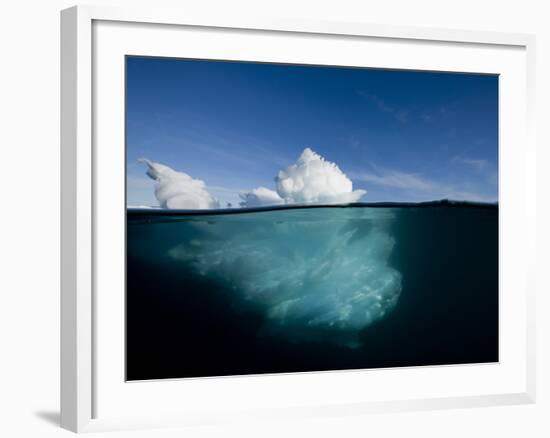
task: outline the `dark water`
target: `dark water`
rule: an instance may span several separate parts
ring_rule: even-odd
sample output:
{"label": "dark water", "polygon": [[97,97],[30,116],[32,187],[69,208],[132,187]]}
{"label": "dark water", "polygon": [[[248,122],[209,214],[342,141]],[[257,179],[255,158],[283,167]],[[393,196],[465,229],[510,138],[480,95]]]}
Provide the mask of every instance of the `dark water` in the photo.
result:
{"label": "dark water", "polygon": [[235,213],[195,213],[154,210],[127,210],[127,380],[408,366],[498,362],[498,207],[494,205],[438,202],[423,205],[403,204],[277,209]]}

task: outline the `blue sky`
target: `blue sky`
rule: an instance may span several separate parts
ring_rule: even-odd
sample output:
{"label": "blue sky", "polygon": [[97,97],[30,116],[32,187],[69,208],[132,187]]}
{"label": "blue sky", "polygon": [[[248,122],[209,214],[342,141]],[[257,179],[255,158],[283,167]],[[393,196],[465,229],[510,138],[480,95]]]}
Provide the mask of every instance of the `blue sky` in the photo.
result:
{"label": "blue sky", "polygon": [[483,75],[349,68],[131,57],[127,61],[127,205],[156,205],[154,182],[145,176],[145,166],[136,160],[146,157],[205,181],[210,192],[223,202],[238,203],[238,193],[260,186],[275,189],[274,177],[280,169],[294,163],[304,148],[309,147],[340,167],[353,182],[354,189],[366,189],[365,202],[390,201],[417,201],[446,198],[480,201],[496,201],[498,197],[498,77]]}

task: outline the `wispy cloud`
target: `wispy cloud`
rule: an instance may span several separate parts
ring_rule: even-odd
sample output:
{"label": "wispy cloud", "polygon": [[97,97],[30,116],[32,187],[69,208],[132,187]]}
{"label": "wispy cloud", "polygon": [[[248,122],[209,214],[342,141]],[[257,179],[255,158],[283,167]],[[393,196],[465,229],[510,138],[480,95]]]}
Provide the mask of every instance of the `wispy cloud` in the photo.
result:
{"label": "wispy cloud", "polygon": [[389,114],[401,123],[407,123],[409,119],[409,110],[402,109],[390,104],[385,100],[381,98],[375,94],[364,91],[360,90],[362,91],[358,91],[358,95],[364,98],[376,106],[381,112]]}
{"label": "wispy cloud", "polygon": [[452,158],[452,162],[465,165],[477,171],[483,171],[488,169],[491,165],[489,161],[484,159],[477,159],[457,157]]}
{"label": "wispy cloud", "polygon": [[383,170],[385,171],[374,173],[367,172],[353,173],[349,174],[353,179],[371,183],[381,186],[401,189],[426,191],[433,190],[436,186],[433,182],[423,177],[419,174],[402,172],[397,170]]}
{"label": "wispy cloud", "polygon": [[465,167],[471,170],[473,174],[475,174],[477,178],[481,178],[491,187],[498,187],[498,168],[497,164],[485,159],[475,158],[468,158],[456,156],[451,159],[451,163],[457,164],[463,168]]}
{"label": "wispy cloud", "polygon": [[395,111],[395,108],[387,103],[385,100],[379,97],[375,94],[364,91],[360,90],[362,91],[358,91],[359,96],[360,96],[375,104],[380,111],[385,112],[391,113]]}
{"label": "wispy cloud", "polygon": [[224,147],[217,147],[209,145],[195,143],[194,147],[207,154],[211,157],[214,156],[226,162],[233,163],[237,163],[241,165],[248,166],[254,166],[258,163],[252,159],[237,154],[233,151],[228,149]]}
{"label": "wispy cloud", "polygon": [[396,196],[400,199],[405,198],[413,200],[426,200],[441,199],[445,198],[457,200],[466,200],[482,202],[493,202],[497,200],[497,196],[485,193],[481,190],[476,190],[477,187],[470,182],[462,184],[453,184],[427,177],[419,173],[406,172],[401,170],[380,168],[373,166],[375,171],[348,172],[348,175],[355,181],[369,183],[377,186],[396,190]]}
{"label": "wispy cloud", "polygon": [[423,122],[428,123],[439,122],[443,120],[448,119],[456,113],[456,109],[460,102],[457,101],[452,101],[442,105],[428,108],[424,108],[421,112],[419,117]]}
{"label": "wispy cloud", "polygon": [[412,107],[399,107],[382,98],[378,95],[364,90],[358,90],[357,94],[372,104],[381,112],[386,113],[402,123],[407,123],[412,120],[418,120],[428,124],[448,119],[454,115],[459,104],[459,101],[452,101],[442,105],[424,108]]}

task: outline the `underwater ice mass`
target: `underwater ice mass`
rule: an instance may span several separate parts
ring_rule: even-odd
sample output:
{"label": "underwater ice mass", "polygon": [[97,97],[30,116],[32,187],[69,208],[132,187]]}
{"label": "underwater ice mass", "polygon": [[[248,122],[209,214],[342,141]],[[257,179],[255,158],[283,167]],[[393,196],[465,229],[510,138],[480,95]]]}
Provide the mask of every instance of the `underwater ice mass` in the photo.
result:
{"label": "underwater ice mass", "polygon": [[[250,305],[260,309],[265,316],[264,334],[282,336],[291,342],[310,341],[328,341],[353,348],[359,346],[358,332],[387,315],[396,306],[401,290],[401,274],[387,264],[395,242],[388,230],[392,215],[375,209],[346,210],[342,209],[315,209],[279,210],[248,214],[207,216],[189,223],[195,237],[172,248],[168,256],[185,264],[199,275],[220,283],[224,289],[230,290],[236,306]],[[317,219],[331,217],[330,221]]]}

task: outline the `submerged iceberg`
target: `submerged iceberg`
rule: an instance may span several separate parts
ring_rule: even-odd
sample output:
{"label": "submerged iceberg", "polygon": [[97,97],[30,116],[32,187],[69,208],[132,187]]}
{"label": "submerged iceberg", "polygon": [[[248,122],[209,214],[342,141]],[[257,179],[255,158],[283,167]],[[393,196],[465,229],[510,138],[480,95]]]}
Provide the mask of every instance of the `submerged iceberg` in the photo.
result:
{"label": "submerged iceberg", "polygon": [[236,306],[250,305],[259,308],[265,316],[264,334],[282,336],[291,342],[328,340],[354,348],[360,345],[359,331],[383,318],[396,306],[401,290],[401,274],[387,263],[395,242],[389,231],[393,215],[378,209],[328,207],[265,211],[249,213],[187,216],[178,226],[186,229],[183,234],[186,238],[169,250],[168,255],[196,273],[224,285],[224,289],[229,290]]}

